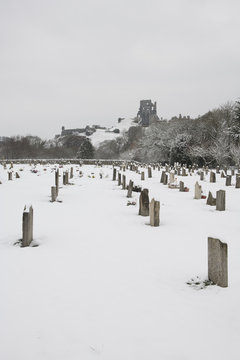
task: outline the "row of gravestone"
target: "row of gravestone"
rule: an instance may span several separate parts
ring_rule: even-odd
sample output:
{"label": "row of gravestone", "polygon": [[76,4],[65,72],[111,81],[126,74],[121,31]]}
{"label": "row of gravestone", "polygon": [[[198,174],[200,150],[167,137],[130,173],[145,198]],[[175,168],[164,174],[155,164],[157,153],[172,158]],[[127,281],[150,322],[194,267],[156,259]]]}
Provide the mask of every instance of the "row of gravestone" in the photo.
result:
{"label": "row of gravestone", "polygon": [[[215,284],[221,287],[228,287],[228,248],[227,244],[222,242],[218,239],[210,237],[208,239],[208,279]],[[144,216],[150,216],[150,226],[160,226],[160,202],[153,200],[149,203],[148,189],[142,189],[139,199],[139,215]],[[217,193],[217,200],[215,199],[217,204],[216,209],[219,210],[225,210],[225,191],[219,190]],[[199,198],[201,194],[201,188],[196,182],[195,189],[195,198]],[[131,197],[133,188],[133,181],[131,180],[129,181],[127,197]],[[121,175],[122,174],[118,173],[118,185],[121,186]],[[114,174],[116,170],[113,169],[113,180],[116,180],[116,176]]]}

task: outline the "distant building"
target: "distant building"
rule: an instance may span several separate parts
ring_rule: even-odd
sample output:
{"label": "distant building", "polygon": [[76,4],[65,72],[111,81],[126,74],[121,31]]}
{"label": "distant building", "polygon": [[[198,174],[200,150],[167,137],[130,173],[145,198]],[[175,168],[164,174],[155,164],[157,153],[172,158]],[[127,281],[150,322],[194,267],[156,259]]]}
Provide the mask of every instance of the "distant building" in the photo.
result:
{"label": "distant building", "polygon": [[155,101],[153,104],[151,100],[141,100],[140,102],[140,106],[139,110],[137,114],[138,124],[144,127],[148,127],[150,124],[151,117],[157,115],[157,106]]}

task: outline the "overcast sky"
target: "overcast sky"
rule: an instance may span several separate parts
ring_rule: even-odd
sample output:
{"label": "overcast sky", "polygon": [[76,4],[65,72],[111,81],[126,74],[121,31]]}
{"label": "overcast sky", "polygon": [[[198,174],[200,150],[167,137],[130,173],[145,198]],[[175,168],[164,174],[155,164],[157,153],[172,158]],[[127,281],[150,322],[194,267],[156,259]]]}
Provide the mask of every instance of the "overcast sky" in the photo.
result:
{"label": "overcast sky", "polygon": [[180,113],[195,117],[230,100],[236,101],[240,96],[240,0],[85,0],[0,0],[0,136],[33,134],[46,138],[52,137],[59,132],[62,125],[67,128],[82,127],[88,124],[114,125],[118,117],[134,117],[138,110],[140,99],[150,99],[157,102],[159,117],[169,118]]}

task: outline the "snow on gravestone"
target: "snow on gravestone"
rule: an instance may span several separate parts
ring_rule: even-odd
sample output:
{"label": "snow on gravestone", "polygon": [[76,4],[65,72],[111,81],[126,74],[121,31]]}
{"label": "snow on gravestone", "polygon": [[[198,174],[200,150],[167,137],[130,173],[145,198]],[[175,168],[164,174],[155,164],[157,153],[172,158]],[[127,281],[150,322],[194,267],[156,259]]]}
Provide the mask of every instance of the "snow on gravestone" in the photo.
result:
{"label": "snow on gravestone", "polygon": [[197,184],[199,183],[197,181],[195,184],[195,192],[194,199],[201,199],[201,185]]}
{"label": "snow on gravestone", "polygon": [[208,278],[216,284],[221,287],[227,287],[228,285],[228,249],[227,244],[222,242],[218,239],[213,238],[209,237],[208,240]]}
{"label": "snow on gravestone", "polygon": [[29,246],[33,239],[33,211],[32,206],[26,207],[28,206],[25,206],[23,214],[22,223],[22,246],[24,247]]}

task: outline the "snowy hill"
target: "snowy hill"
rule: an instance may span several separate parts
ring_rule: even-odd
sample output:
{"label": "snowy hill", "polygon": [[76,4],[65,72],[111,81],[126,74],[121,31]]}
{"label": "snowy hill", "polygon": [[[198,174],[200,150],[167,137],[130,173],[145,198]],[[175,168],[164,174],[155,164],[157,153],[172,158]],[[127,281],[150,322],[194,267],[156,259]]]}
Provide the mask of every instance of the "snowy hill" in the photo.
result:
{"label": "snowy hill", "polygon": [[[133,119],[127,118],[129,119],[124,119],[119,123],[115,126],[112,127],[108,129],[96,129],[96,131],[92,135],[88,136],[92,143],[92,144],[95,148],[99,146],[100,143],[106,140],[113,140],[122,135],[124,131],[126,131],[132,126],[137,126],[137,123],[134,122]],[[120,133],[116,133],[113,131],[117,129],[119,129]]]}

